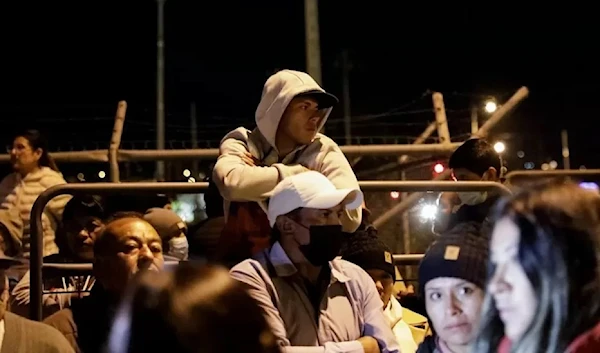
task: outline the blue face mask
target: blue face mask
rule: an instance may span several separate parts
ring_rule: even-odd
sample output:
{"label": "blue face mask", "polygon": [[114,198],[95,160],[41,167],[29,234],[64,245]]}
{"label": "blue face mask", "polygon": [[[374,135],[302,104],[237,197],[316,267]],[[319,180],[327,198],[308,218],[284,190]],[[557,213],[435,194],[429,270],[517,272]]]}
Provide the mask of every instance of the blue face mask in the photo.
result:
{"label": "blue face mask", "polygon": [[175,257],[180,260],[187,260],[188,258],[189,246],[187,238],[184,235],[179,237],[175,237],[169,240],[169,248],[168,255]]}

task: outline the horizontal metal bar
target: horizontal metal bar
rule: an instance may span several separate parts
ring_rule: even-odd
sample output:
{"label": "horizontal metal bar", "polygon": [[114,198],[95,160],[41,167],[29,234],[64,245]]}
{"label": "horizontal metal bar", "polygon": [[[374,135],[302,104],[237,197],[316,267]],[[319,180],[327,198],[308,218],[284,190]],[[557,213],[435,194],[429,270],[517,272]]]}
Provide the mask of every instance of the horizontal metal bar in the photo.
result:
{"label": "horizontal metal bar", "polygon": [[600,169],[591,169],[587,170],[556,170],[544,171],[540,170],[520,171],[514,171],[507,173],[506,178],[507,182],[511,182],[518,179],[531,179],[535,178],[558,177],[600,177]]}
{"label": "horizontal metal bar", "polygon": [[389,191],[412,192],[423,192],[430,191],[434,192],[449,191],[497,191],[504,195],[511,195],[510,190],[502,184],[494,182],[460,181],[362,181],[358,183],[363,191]]}
{"label": "horizontal metal bar", "polygon": [[194,149],[156,150],[128,150],[121,149],[118,154],[119,158],[119,161],[145,161],[168,160],[205,159],[216,159],[219,154],[219,149]]}
{"label": "horizontal metal bar", "polygon": [[[89,150],[87,151],[76,151],[58,152],[54,152],[50,153],[51,157],[57,162],[70,163],[104,163],[108,162],[108,150]],[[0,163],[10,163],[10,154],[0,154]]]}
{"label": "horizontal metal bar", "polygon": [[422,259],[424,255],[425,254],[406,254],[402,255],[396,254],[393,257],[394,263],[397,265],[414,265],[419,264]]}
{"label": "horizontal metal bar", "polygon": [[[446,155],[451,153],[461,144],[457,143],[451,144],[422,144],[418,145],[408,144],[368,145],[359,145],[339,146],[343,153],[348,156],[371,155],[408,155],[431,154],[439,154]],[[132,161],[182,160],[191,159],[216,159],[219,154],[219,149],[185,149],[163,150],[132,150],[120,149],[118,152],[118,158],[119,162]],[[104,150],[73,151],[61,152],[53,152],[49,154],[58,162],[77,163],[102,162],[108,162],[108,149]],[[10,154],[0,154],[0,163],[8,163],[10,160]]]}
{"label": "horizontal metal bar", "polygon": [[462,143],[452,143],[450,144],[421,144],[417,145],[413,144],[401,144],[379,145],[350,145],[340,146],[340,148],[346,156],[371,155],[405,155],[428,154],[451,154]]}
{"label": "horizontal metal bar", "polygon": [[[70,273],[90,274],[93,270],[93,263],[42,263],[43,269],[45,274],[46,272],[53,273],[60,273],[62,274],[66,272]],[[164,268],[171,268],[178,265],[180,261],[164,261]]]}

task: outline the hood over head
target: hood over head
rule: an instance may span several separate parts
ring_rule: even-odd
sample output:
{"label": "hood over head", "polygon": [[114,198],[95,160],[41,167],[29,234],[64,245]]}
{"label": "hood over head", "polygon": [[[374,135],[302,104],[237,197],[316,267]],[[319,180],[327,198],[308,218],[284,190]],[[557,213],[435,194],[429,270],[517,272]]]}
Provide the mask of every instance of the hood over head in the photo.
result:
{"label": "hood over head", "polygon": [[[255,116],[258,129],[272,147],[276,149],[275,140],[277,130],[283,114],[292,99],[297,96],[303,94],[310,94],[323,95],[317,99],[326,103],[333,104],[337,103],[337,97],[325,92],[310,75],[306,73],[292,70],[282,70],[272,75],[266,82],[263,89],[261,100],[257,108]],[[321,130],[332,110],[333,109],[329,105],[322,123],[317,129]]]}

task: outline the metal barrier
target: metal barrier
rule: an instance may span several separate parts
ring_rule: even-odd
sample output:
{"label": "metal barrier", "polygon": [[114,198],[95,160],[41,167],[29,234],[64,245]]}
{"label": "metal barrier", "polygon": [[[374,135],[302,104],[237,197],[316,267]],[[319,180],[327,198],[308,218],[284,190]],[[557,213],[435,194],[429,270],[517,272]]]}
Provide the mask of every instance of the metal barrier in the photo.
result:
{"label": "metal barrier", "polygon": [[[83,184],[63,184],[54,186],[41,193],[34,203],[31,212],[31,222],[30,226],[31,232],[30,275],[30,319],[40,321],[42,318],[42,296],[43,236],[42,213],[47,203],[54,197],[65,194],[77,195],[86,194],[95,194],[99,195],[114,194],[137,194],[150,192],[181,193],[199,193],[208,188],[208,183],[203,182],[201,183],[105,183]],[[72,265],[64,264],[62,266],[65,270],[72,267],[76,270],[79,265]]]}
{"label": "metal barrier", "polygon": [[508,183],[512,183],[517,180],[522,180],[539,178],[550,177],[600,177],[600,169],[591,169],[587,170],[558,170],[544,171],[540,170],[520,171],[514,171],[507,173],[506,180]]}
{"label": "metal barrier", "polygon": [[[423,144],[419,145],[405,144],[381,145],[358,145],[340,146],[341,151],[347,156],[378,155],[409,155],[432,154],[451,154],[461,143],[452,143],[450,144]],[[219,149],[185,149],[163,150],[134,150],[120,149],[115,151],[118,162],[135,161],[179,160],[202,159],[216,159],[219,154]],[[58,162],[83,163],[92,162],[109,163],[109,150],[90,150],[86,151],[53,152],[49,154]],[[10,160],[10,155],[6,154],[0,154],[0,163],[8,163]]]}
{"label": "metal barrier", "polygon": [[394,254],[393,257],[394,263],[397,265],[418,265],[422,258],[423,258],[424,254]]}
{"label": "metal barrier", "polygon": [[[82,184],[63,184],[54,186],[41,193],[34,203],[31,212],[31,222],[30,295],[30,319],[40,321],[42,318],[42,270],[44,266],[43,261],[43,237],[42,214],[47,203],[54,197],[65,194],[77,195],[86,194],[96,194],[100,195],[115,194],[138,194],[148,192],[183,193],[198,193],[208,188],[208,183],[156,182],[152,183],[104,183]],[[497,190],[503,194],[510,194],[509,189],[499,183],[487,182],[459,182],[437,181],[364,181],[358,183],[364,191],[395,191],[404,192],[427,191],[482,191]],[[76,271],[85,269],[85,265],[77,264],[73,265],[67,264],[48,264],[50,268],[67,270],[72,269]],[[397,262],[413,262],[418,261],[420,255],[396,255],[393,259]]]}
{"label": "metal barrier", "polygon": [[360,181],[359,184],[362,191],[388,191],[411,192],[441,192],[480,191],[496,191],[503,195],[510,195],[511,191],[507,187],[500,183],[495,182],[457,181]]}

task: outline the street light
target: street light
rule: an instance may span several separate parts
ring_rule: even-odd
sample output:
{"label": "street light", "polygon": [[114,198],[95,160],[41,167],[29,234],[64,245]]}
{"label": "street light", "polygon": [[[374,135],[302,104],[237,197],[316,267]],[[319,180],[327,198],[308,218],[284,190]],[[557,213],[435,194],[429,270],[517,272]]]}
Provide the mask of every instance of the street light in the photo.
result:
{"label": "street light", "polygon": [[499,154],[504,152],[505,150],[505,144],[502,142],[496,142],[493,147],[496,152],[499,153]]}
{"label": "street light", "polygon": [[487,113],[494,113],[497,109],[497,105],[495,101],[491,100],[490,100],[485,103],[485,108],[484,108]]}

